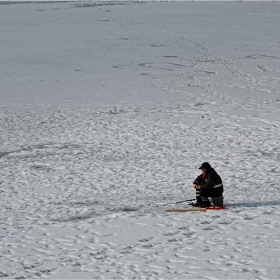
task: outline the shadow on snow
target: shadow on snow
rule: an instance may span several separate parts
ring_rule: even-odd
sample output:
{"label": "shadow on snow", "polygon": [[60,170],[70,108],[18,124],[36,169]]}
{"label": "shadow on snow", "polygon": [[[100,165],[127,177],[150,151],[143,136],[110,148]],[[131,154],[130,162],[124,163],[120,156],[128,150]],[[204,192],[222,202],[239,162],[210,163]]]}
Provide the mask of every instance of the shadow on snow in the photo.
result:
{"label": "shadow on snow", "polygon": [[228,207],[251,207],[268,206],[278,206],[280,205],[280,201],[270,201],[260,202],[256,201],[258,202],[246,202],[230,203],[226,203],[224,204]]}

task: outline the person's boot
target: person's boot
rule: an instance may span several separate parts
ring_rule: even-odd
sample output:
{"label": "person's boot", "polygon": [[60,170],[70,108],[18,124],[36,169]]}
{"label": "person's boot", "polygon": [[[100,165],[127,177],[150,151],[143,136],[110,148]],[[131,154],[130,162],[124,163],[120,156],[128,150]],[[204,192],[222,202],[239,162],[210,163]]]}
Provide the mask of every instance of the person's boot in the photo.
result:
{"label": "person's boot", "polygon": [[201,198],[202,203],[199,205],[200,208],[204,208],[212,206],[211,205],[211,204],[208,198]]}
{"label": "person's boot", "polygon": [[196,196],[196,202],[195,203],[191,203],[191,206],[194,207],[200,207],[200,206],[202,203],[201,197],[200,196]]}

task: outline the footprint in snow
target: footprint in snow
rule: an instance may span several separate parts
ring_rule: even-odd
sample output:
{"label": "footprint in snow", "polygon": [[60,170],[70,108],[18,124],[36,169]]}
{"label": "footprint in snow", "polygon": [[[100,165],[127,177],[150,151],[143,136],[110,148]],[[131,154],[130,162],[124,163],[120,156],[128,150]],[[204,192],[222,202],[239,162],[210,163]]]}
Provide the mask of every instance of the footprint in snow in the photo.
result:
{"label": "footprint in snow", "polygon": [[147,242],[153,239],[153,237],[149,237],[151,238],[145,238],[138,241],[140,242]]}

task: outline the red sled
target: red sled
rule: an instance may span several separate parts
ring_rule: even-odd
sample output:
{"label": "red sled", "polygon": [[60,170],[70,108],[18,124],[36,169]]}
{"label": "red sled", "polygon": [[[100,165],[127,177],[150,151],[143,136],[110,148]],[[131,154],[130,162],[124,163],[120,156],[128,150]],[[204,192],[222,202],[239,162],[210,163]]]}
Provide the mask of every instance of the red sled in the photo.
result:
{"label": "red sled", "polygon": [[210,206],[205,208],[207,210],[224,210],[227,208],[224,206]]}

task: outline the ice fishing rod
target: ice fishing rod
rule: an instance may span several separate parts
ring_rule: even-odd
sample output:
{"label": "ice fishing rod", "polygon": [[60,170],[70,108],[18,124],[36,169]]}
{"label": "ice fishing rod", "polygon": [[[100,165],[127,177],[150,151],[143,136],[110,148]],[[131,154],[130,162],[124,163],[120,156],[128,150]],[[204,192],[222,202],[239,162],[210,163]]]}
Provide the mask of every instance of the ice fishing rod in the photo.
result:
{"label": "ice fishing rod", "polygon": [[167,203],[163,204],[155,204],[158,206],[166,206],[172,204],[179,204],[180,203],[194,201],[195,199],[196,198],[192,199],[189,199],[180,201]]}
{"label": "ice fishing rod", "polygon": [[196,199],[186,199],[188,200],[178,201],[172,204],[176,204],[186,202],[194,201]]}

